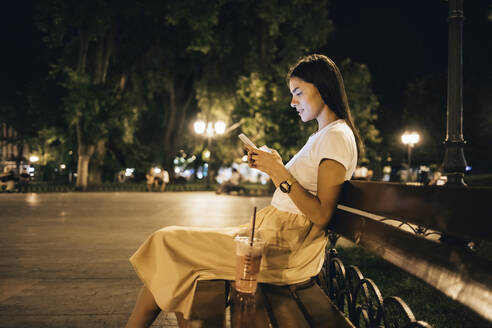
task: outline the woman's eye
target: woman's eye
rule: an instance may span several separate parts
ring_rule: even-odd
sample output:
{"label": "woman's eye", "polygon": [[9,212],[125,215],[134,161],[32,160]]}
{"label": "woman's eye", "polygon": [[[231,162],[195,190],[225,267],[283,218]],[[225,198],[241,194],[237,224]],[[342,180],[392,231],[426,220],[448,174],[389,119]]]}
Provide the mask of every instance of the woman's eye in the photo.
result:
{"label": "woman's eye", "polygon": [[302,95],[302,92],[299,93],[295,95],[298,97]]}

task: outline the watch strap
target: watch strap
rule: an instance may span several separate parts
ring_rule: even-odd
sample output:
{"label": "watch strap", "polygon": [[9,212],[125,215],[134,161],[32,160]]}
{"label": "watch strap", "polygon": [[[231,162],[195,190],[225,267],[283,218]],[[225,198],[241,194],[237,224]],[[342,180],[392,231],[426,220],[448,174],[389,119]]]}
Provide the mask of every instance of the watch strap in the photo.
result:
{"label": "watch strap", "polygon": [[[289,178],[283,181],[279,184],[279,188],[280,188],[282,192],[286,193],[290,193],[292,185],[297,182],[297,180],[293,178]],[[286,187],[282,186],[285,184],[288,186]]]}

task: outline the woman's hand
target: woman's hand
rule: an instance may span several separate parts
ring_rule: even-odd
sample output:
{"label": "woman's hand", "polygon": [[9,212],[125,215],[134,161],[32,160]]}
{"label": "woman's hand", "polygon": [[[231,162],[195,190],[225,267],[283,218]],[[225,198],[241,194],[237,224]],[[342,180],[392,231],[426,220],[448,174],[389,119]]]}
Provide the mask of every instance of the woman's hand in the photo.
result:
{"label": "woman's hand", "polygon": [[255,149],[245,144],[245,148],[248,152],[248,161],[249,167],[257,169],[267,174],[272,177],[279,174],[283,174],[287,171],[278,152],[276,150],[269,148],[270,152],[264,151],[260,149]]}

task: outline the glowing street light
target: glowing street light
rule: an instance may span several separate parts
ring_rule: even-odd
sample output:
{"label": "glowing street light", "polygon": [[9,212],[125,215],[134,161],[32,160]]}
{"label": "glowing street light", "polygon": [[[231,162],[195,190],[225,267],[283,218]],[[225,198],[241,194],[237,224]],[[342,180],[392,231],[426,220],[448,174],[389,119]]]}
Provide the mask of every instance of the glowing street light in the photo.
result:
{"label": "glowing street light", "polygon": [[38,161],[39,159],[39,157],[35,155],[31,155],[33,156],[29,156],[31,157],[29,158],[30,162],[34,163]]}
{"label": "glowing street light", "polygon": [[408,153],[408,176],[410,176],[411,168],[411,151],[415,144],[419,142],[420,138],[419,134],[416,132],[411,132],[405,131],[401,137],[401,140],[403,144],[407,145]]}
{"label": "glowing street light", "polygon": [[401,139],[404,144],[408,144],[411,147],[419,141],[419,134],[416,132],[405,132],[401,137]]}
{"label": "glowing street light", "polygon": [[196,121],[194,124],[194,129],[197,134],[203,134],[205,132],[206,124],[204,121]]}
{"label": "glowing street light", "polygon": [[210,122],[205,122],[201,120],[194,122],[194,127],[195,133],[196,133],[200,135],[205,135],[205,136],[210,138],[215,136],[216,135],[221,135],[225,133],[226,129],[226,124],[222,121],[218,121],[214,123]]}
{"label": "glowing street light", "polygon": [[205,161],[209,161],[211,152],[207,149],[203,151],[202,158]]}
{"label": "glowing street light", "polygon": [[215,132],[220,135],[225,133],[226,128],[226,124],[224,122],[220,121],[219,121],[214,124]]}

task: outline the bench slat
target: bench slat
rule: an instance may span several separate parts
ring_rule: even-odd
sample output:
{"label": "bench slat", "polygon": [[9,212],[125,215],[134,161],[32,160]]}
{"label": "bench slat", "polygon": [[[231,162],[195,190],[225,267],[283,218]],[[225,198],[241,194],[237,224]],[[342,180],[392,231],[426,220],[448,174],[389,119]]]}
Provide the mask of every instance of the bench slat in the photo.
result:
{"label": "bench slat", "polygon": [[422,279],[452,298],[469,307],[487,319],[492,320],[492,271],[492,263],[486,259],[478,257],[474,252],[464,249],[450,246],[432,241],[381,222],[351,213],[342,211],[338,209],[332,221],[330,229],[406,271]]}
{"label": "bench slat", "polygon": [[341,311],[338,310],[329,298],[323,291],[319,285],[313,283],[306,287],[297,288],[293,292],[299,305],[303,311],[312,328],[356,328]]}
{"label": "bench slat", "polygon": [[205,281],[199,281],[197,287],[190,315],[190,318],[184,327],[194,327],[195,321],[200,322],[202,328],[213,328],[224,327],[225,321],[226,289],[226,281],[222,280],[209,280]]}
{"label": "bench slat", "polygon": [[263,296],[260,288],[259,287],[255,295],[239,294],[233,288],[231,291],[231,328],[269,328],[273,327],[267,314],[267,310],[263,301]]}
{"label": "bench slat", "polygon": [[346,182],[342,190],[339,204],[365,211],[388,218],[403,219],[409,222],[452,235],[460,237],[492,240],[492,223],[490,206],[489,202],[492,197],[492,188],[484,187],[421,186],[414,186],[396,183],[390,183],[366,181],[351,181]]}
{"label": "bench slat", "polygon": [[[309,328],[310,326],[303,313],[292,296],[288,286],[278,286],[265,284],[261,284],[260,288],[263,294],[266,307],[272,327],[293,328]],[[320,303],[318,306],[322,306]]]}

